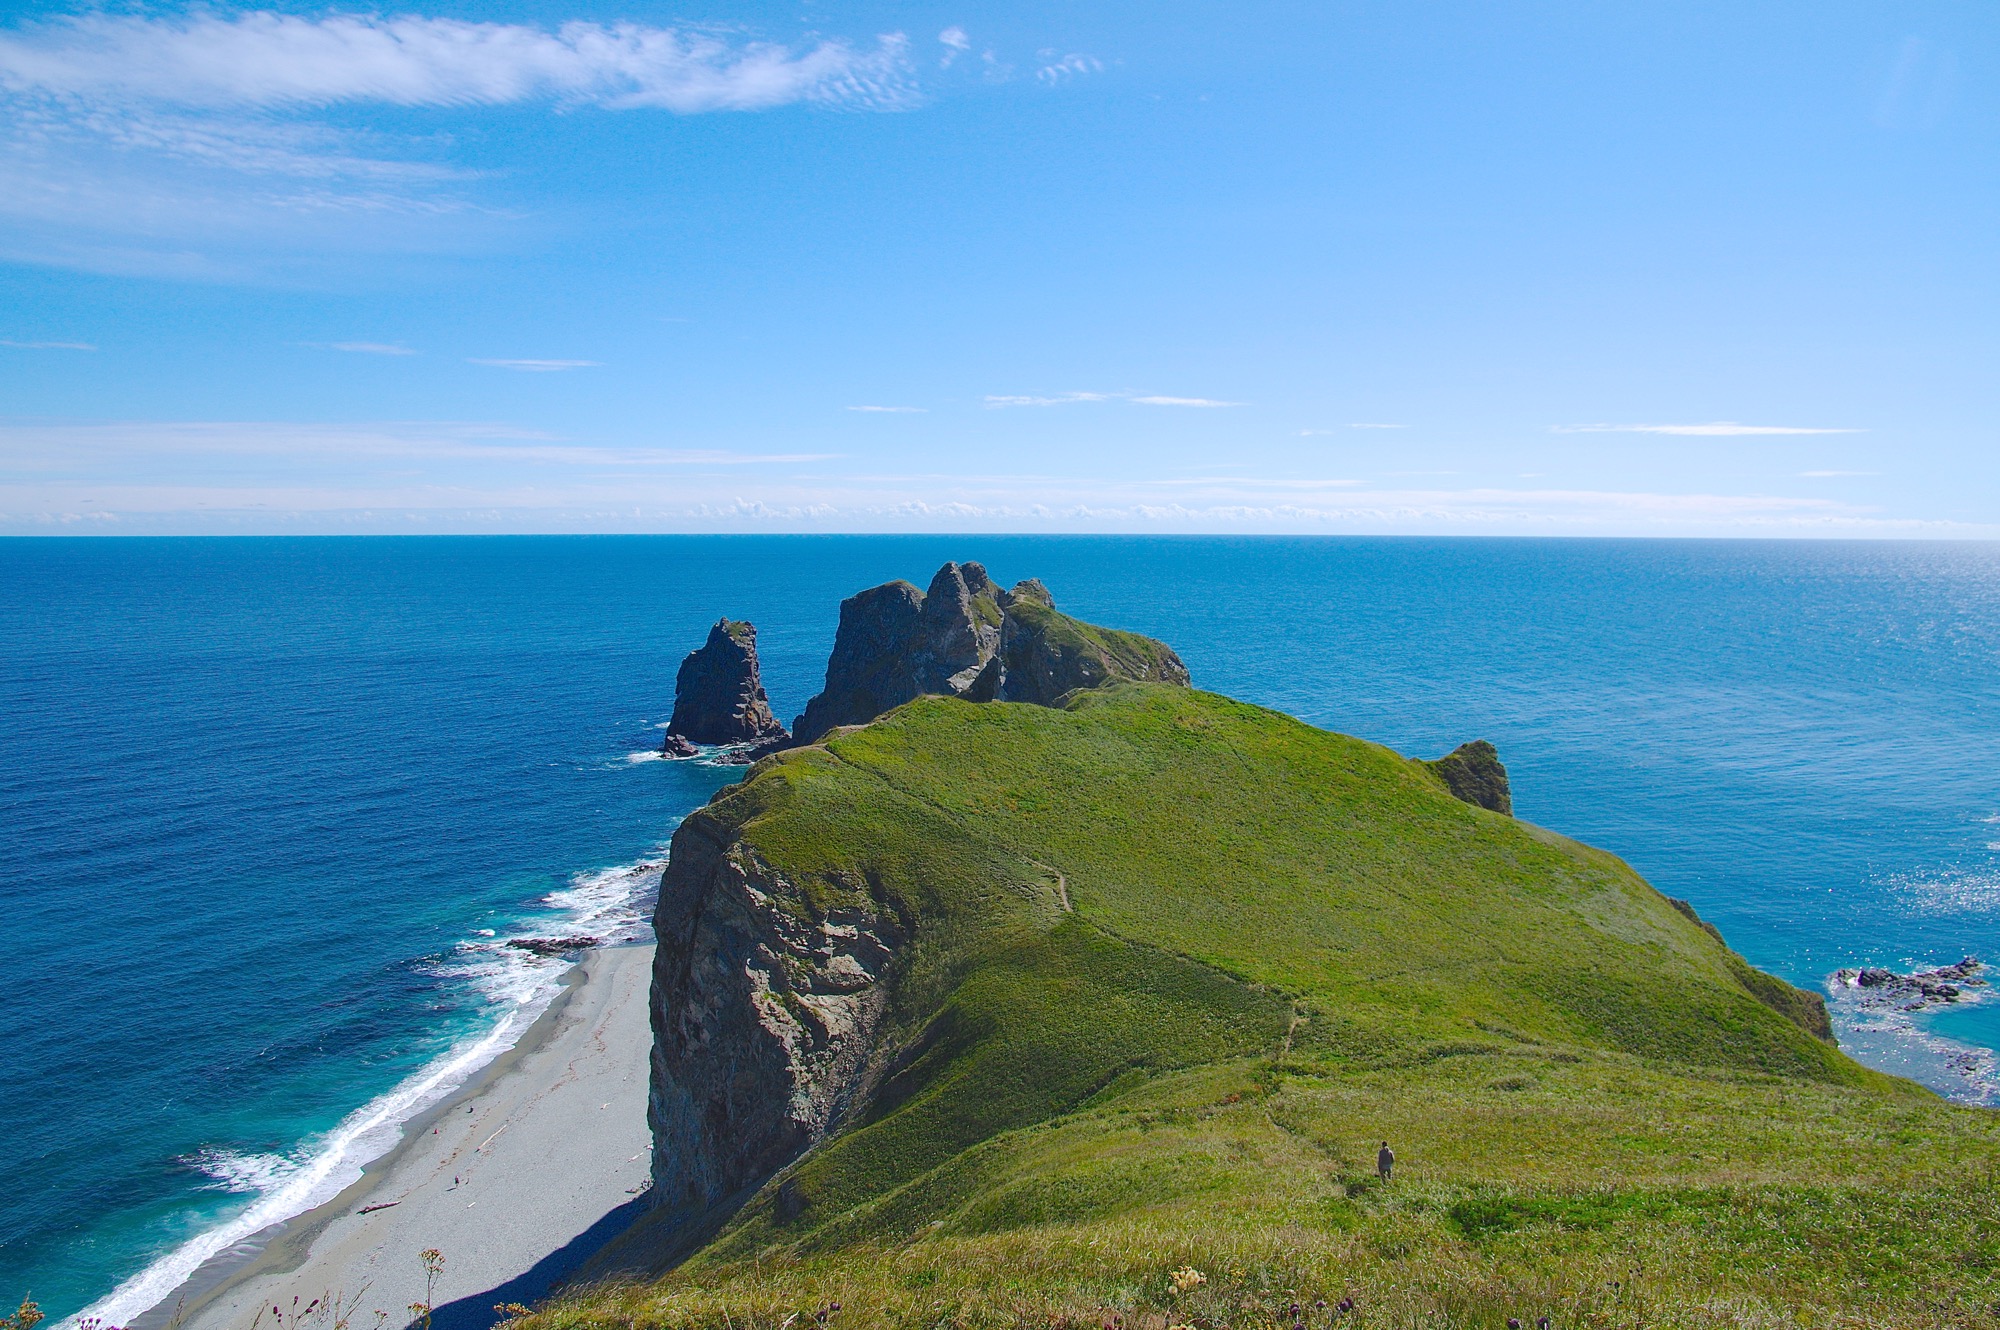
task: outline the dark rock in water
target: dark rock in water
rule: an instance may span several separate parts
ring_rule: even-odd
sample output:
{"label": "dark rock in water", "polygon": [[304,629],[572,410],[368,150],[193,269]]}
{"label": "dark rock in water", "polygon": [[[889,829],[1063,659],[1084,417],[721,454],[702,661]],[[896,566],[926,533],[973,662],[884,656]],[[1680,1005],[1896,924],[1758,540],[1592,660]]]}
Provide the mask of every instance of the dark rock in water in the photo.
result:
{"label": "dark rock in water", "polygon": [[673,747],[675,737],[693,744],[730,744],[759,743],[786,737],[786,731],[773,715],[761,681],[754,625],[722,619],[713,626],[704,645],[684,659],[677,675],[675,705],[663,751],[673,755],[689,755]]}
{"label": "dark rock in water", "polygon": [[1495,748],[1489,741],[1477,740],[1462,745],[1447,756],[1424,763],[1443,779],[1450,792],[1461,801],[1511,817],[1511,794],[1506,769],[1499,759]]}
{"label": "dark rock in water", "polygon": [[573,936],[569,937],[529,938],[510,939],[504,944],[510,948],[525,951],[544,957],[554,957],[586,950],[599,945],[603,939],[590,936]]}
{"label": "dark rock in water", "polygon": [[740,746],[722,751],[714,756],[713,761],[719,765],[732,765],[749,766],[765,757],[792,746],[790,739],[786,736],[759,744]]}
{"label": "dark rock in water", "polygon": [[1974,977],[1984,966],[1976,958],[1968,956],[1953,965],[1905,975],[1881,967],[1845,968],[1836,972],[1836,982],[1851,989],[1861,990],[1858,995],[1863,1006],[1894,1005],[1908,1011],[1918,1011],[1933,1002],[1953,1003],[1963,997],[1963,988],[1985,986],[1986,980]]}
{"label": "dark rock in water", "polygon": [[678,734],[669,731],[663,739],[662,754],[670,758],[688,758],[698,756],[700,750],[693,742]]}
{"label": "dark rock in water", "polygon": [[842,602],[834,649],[828,663],[825,686],[794,724],[799,742],[812,742],[837,726],[864,723],[923,694],[965,695],[999,646],[1000,629],[999,589],[979,563],[946,563],[933,578],[927,593],[900,579],[859,593]]}
{"label": "dark rock in water", "polygon": [[862,724],[921,695],[955,696],[970,701],[1016,701],[1052,705],[1067,692],[1120,679],[1189,684],[1188,671],[1172,650],[1154,639],[1086,624],[1056,611],[1049,589],[1033,578],[1002,592],[979,564],[945,564],[925,592],[900,580],[864,591],[844,602],[824,688],[794,724],[798,743],[814,742],[838,726]]}

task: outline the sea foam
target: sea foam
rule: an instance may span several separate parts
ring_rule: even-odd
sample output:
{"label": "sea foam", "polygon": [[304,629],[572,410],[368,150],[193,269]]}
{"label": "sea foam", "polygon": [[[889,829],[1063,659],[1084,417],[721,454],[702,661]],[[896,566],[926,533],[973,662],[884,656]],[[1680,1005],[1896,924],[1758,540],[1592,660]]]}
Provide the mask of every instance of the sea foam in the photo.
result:
{"label": "sea foam", "polygon": [[204,1264],[255,1235],[324,1204],[363,1176],[365,1166],[395,1148],[408,1121],[447,1098],[508,1049],[560,993],[570,962],[507,946],[508,940],[549,933],[594,937],[606,944],[643,940],[649,933],[648,909],[657,892],[665,859],[651,858],[637,863],[573,875],[568,885],[541,897],[534,912],[506,930],[482,929],[425,968],[440,977],[468,984],[483,1001],[488,1015],[481,1026],[390,1090],[349,1114],[335,1128],[287,1155],[240,1152],[220,1147],[205,1148],[185,1162],[212,1178],[215,1190],[254,1195],[256,1199],[235,1215],[166,1253],[56,1329],[69,1330],[93,1318],[108,1327],[122,1326],[162,1303]]}

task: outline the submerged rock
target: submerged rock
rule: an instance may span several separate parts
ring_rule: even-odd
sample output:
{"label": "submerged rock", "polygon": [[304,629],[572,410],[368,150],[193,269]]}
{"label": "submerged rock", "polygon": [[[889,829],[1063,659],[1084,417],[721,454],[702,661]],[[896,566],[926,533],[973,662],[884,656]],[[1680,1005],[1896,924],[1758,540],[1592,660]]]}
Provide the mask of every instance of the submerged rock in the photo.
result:
{"label": "submerged rock", "polygon": [[1506,770],[1498,758],[1496,747],[1486,740],[1477,740],[1462,745],[1443,758],[1424,762],[1444,782],[1452,795],[1464,802],[1508,816],[1512,816],[1510,787]]}
{"label": "submerged rock", "polygon": [[1910,1011],[1920,1010],[1934,1002],[1952,1003],[1960,1000],[1964,988],[1984,986],[1986,981],[1975,976],[1985,967],[1977,958],[1967,956],[1954,965],[1905,975],[1880,967],[1844,968],[1835,973],[1835,982],[1856,991],[1863,1006],[1896,1005]]}
{"label": "submerged rock", "polygon": [[510,939],[504,944],[509,948],[528,952],[543,957],[555,957],[572,954],[598,946],[602,941],[599,937],[578,935],[563,937],[535,937]]}
{"label": "submerged rock", "polygon": [[762,743],[786,738],[786,731],[772,713],[761,679],[754,625],[724,618],[713,626],[704,645],[684,658],[677,675],[675,704],[662,751],[670,756],[692,756],[694,744],[725,745]]}

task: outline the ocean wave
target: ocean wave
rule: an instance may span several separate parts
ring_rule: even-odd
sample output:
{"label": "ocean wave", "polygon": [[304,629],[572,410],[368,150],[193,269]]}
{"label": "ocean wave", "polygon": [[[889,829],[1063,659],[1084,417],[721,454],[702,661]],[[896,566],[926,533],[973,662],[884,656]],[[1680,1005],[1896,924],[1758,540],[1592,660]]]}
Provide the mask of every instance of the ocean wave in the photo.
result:
{"label": "ocean wave", "polygon": [[257,1198],[234,1216],[174,1248],[56,1329],[70,1330],[92,1317],[105,1326],[120,1326],[159,1305],[205,1263],[256,1234],[324,1204],[360,1178],[366,1165],[394,1149],[408,1121],[447,1098],[513,1045],[559,994],[571,962],[506,945],[551,932],[595,938],[601,945],[643,940],[650,933],[649,908],[657,893],[665,859],[651,858],[632,864],[572,875],[569,883],[534,902],[531,913],[506,929],[483,928],[426,967],[441,978],[465,984],[480,999],[485,1015],[482,1025],[389,1091],[352,1112],[333,1129],[289,1154],[256,1154],[209,1146],[184,1162],[213,1179],[212,1188]]}
{"label": "ocean wave", "polygon": [[648,749],[628,753],[624,759],[627,764],[637,764],[665,760],[665,754],[659,749]]}

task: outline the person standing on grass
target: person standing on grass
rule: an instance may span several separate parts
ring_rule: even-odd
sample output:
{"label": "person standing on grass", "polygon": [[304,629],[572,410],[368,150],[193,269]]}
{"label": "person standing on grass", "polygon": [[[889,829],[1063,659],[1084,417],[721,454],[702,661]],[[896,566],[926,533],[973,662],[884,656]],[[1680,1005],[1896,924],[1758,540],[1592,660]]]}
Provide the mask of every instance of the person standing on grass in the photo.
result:
{"label": "person standing on grass", "polygon": [[1395,1155],[1386,1139],[1381,1145],[1377,1159],[1378,1176],[1385,1181],[1391,1179],[1395,1162]]}

